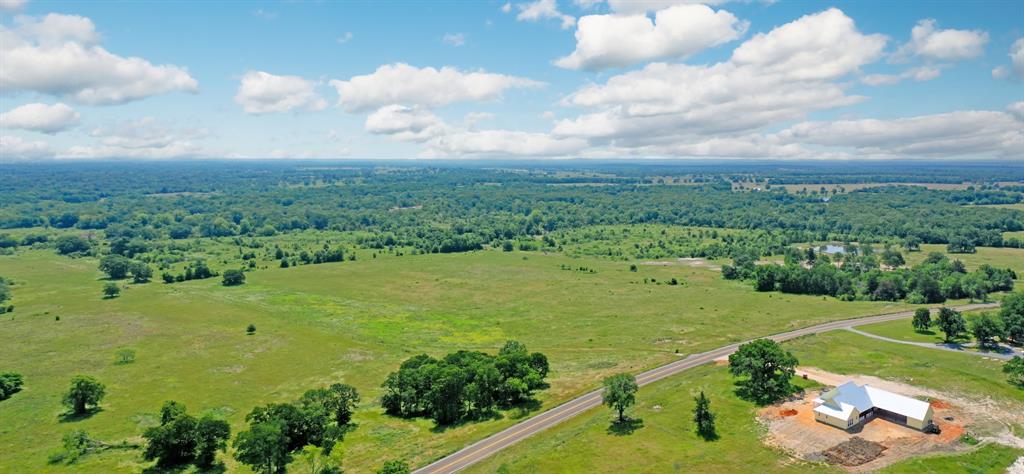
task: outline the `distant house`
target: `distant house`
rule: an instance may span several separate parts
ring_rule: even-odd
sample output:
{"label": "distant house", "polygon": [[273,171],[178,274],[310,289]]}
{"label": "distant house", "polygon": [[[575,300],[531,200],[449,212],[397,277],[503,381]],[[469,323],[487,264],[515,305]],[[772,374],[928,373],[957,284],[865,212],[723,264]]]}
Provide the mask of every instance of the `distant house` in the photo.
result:
{"label": "distant house", "polygon": [[933,422],[933,411],[929,403],[866,385],[860,386],[851,381],[822,394],[813,401],[815,418],[817,421],[847,430],[855,427],[875,417],[922,430]]}

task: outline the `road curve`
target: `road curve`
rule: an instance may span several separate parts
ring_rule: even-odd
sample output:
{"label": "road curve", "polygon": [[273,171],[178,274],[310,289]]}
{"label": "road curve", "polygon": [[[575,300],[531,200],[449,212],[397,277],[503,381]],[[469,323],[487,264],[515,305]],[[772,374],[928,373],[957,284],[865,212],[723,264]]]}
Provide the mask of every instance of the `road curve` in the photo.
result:
{"label": "road curve", "polygon": [[[503,449],[546,429],[581,413],[601,405],[603,388],[590,392],[550,409],[459,450],[428,465],[415,470],[412,474],[446,474],[458,472],[494,454]],[[693,355],[641,373],[636,376],[638,385],[643,386],[707,363],[733,353],[744,341]],[[862,325],[906,318],[913,316],[913,310],[823,323],[791,331],[768,336],[766,337],[780,342],[802,336]],[[953,308],[962,311],[998,307],[998,303],[960,305]]]}

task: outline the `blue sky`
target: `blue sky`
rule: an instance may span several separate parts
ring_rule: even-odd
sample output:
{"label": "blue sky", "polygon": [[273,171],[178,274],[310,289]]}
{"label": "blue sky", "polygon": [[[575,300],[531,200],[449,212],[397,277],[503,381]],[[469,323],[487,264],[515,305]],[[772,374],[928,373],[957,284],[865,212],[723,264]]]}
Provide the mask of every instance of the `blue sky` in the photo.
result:
{"label": "blue sky", "polygon": [[562,158],[999,159],[1024,158],[1024,9],[1019,2],[799,2],[646,0],[294,2],[59,2],[0,0],[0,137],[0,160],[139,158]]}

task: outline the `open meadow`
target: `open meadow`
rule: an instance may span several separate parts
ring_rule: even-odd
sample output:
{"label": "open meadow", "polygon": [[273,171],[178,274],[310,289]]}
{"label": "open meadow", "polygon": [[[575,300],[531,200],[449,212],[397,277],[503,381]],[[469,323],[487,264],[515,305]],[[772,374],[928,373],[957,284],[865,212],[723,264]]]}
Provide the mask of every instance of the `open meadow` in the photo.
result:
{"label": "open meadow", "polygon": [[[406,358],[424,352],[436,355],[459,349],[494,351],[507,339],[516,339],[547,355],[552,364],[551,388],[538,393],[543,409],[596,386],[601,377],[617,371],[638,371],[689,354],[755,336],[839,318],[899,310],[905,305],[880,302],[839,302],[831,298],[752,292],[747,284],[722,280],[716,270],[686,267],[643,267],[632,273],[626,263],[539,253],[486,251],[444,255],[384,256],[337,263],[250,272],[247,285],[225,289],[214,279],[174,283],[126,284],[120,298],[102,300],[100,290],[104,282],[95,259],[58,256],[49,251],[25,250],[0,258],[0,273],[15,281],[17,311],[0,319],[0,327],[10,342],[6,350],[8,367],[25,375],[25,390],[3,403],[0,428],[0,450],[21,454],[0,459],[0,471],[47,470],[46,457],[59,446],[62,433],[80,428],[107,442],[138,438],[145,428],[154,424],[159,405],[169,398],[183,403],[194,412],[219,414],[240,430],[245,414],[257,404],[295,399],[302,391],[340,381],[357,386],[364,400],[354,420],[358,426],[343,442],[346,470],[365,473],[385,459],[403,459],[419,465],[511,423],[526,413],[508,412],[500,419],[435,430],[431,421],[398,419],[383,415],[376,402],[384,376]],[[109,393],[99,413],[78,422],[61,422],[60,397],[73,374],[91,374],[107,384]],[[142,470],[139,452],[113,450],[84,458],[73,467],[77,471]],[[123,347],[137,350],[136,362],[115,365],[115,352]],[[247,324],[256,325],[255,335],[245,335]],[[224,457],[230,470],[245,469]],[[680,285],[664,284],[675,277]]]}

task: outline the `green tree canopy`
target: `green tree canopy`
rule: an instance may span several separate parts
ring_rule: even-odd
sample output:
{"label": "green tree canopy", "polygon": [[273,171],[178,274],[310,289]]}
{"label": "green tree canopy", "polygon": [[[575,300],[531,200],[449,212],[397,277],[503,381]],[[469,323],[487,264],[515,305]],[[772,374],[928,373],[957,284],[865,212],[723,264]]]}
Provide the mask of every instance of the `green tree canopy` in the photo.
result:
{"label": "green tree canopy", "polygon": [[784,349],[775,341],[768,339],[758,339],[742,345],[734,353],[729,356],[729,370],[735,376],[747,376],[746,380],[740,381],[739,384],[749,397],[761,403],[767,403],[772,402],[793,392],[790,380],[795,373],[795,368],[798,364],[797,358]]}
{"label": "green tree canopy", "polygon": [[69,408],[73,414],[78,415],[87,413],[90,405],[96,407],[106,394],[105,389],[105,385],[101,383],[92,376],[78,375],[72,379],[70,388],[65,394],[63,398],[63,404]]}
{"label": "green tree canopy", "polygon": [[639,388],[637,384],[634,376],[628,373],[622,373],[606,377],[603,381],[604,390],[602,394],[603,403],[618,412],[618,421],[621,422],[625,421],[624,414],[625,409],[634,404],[636,400],[635,395]]}

